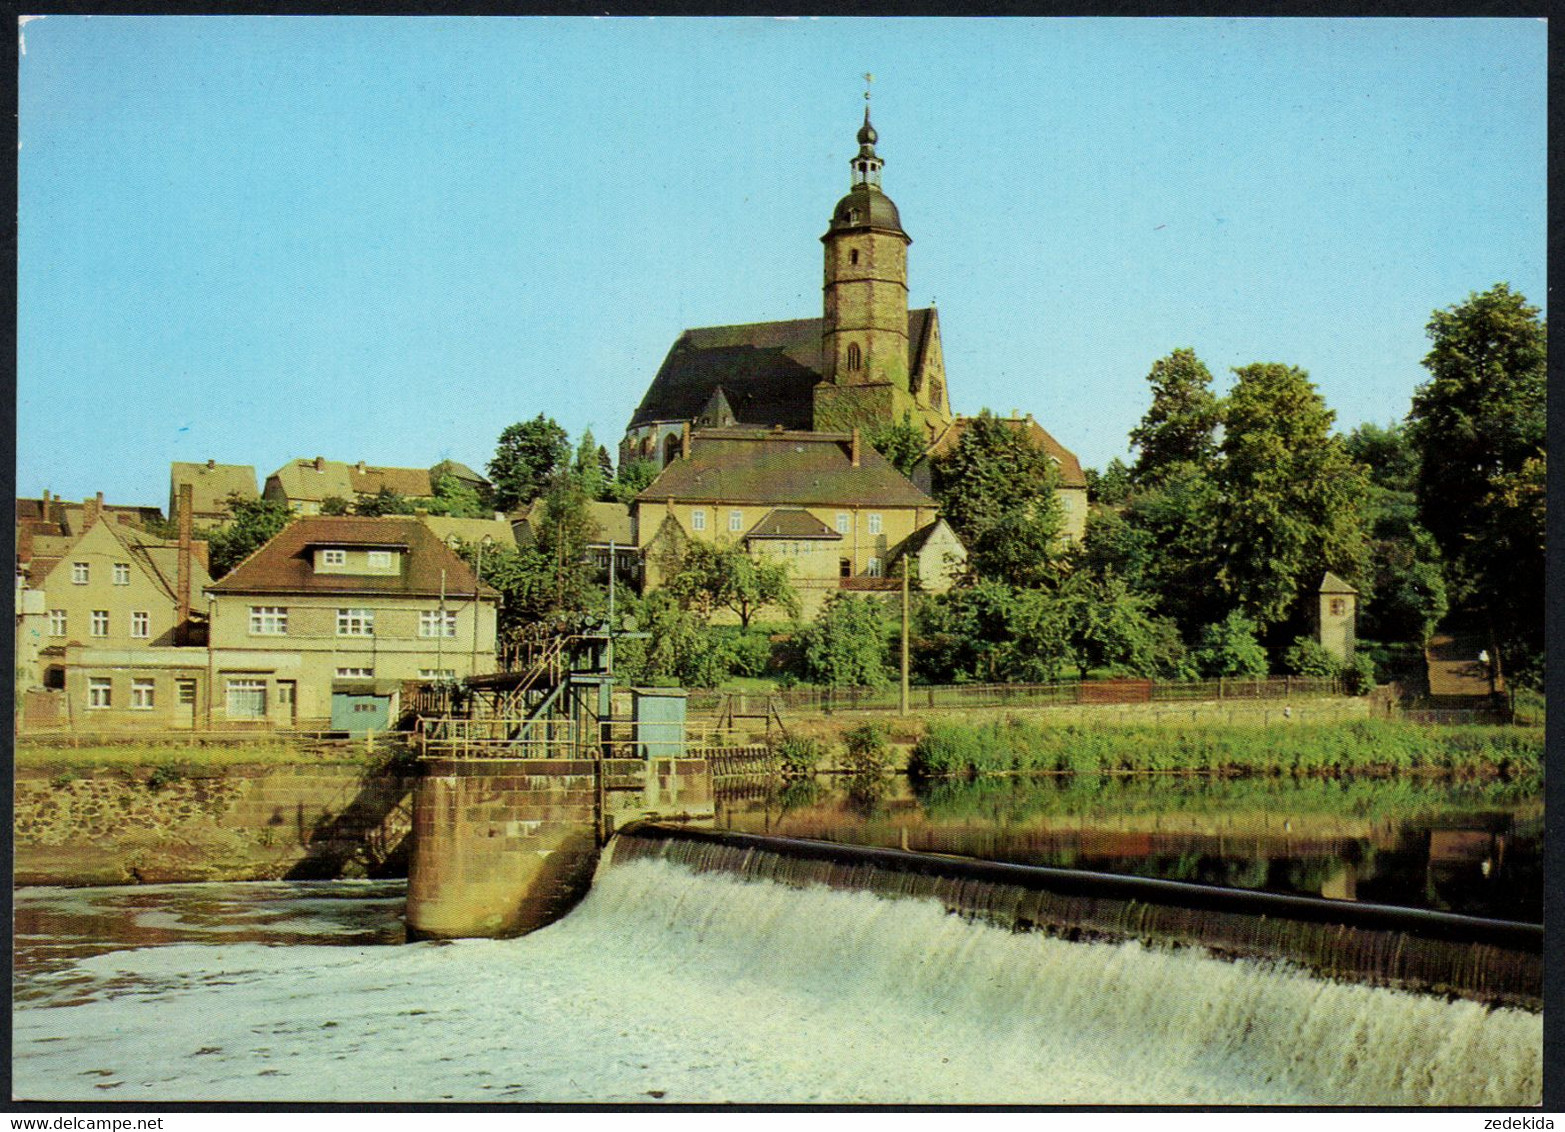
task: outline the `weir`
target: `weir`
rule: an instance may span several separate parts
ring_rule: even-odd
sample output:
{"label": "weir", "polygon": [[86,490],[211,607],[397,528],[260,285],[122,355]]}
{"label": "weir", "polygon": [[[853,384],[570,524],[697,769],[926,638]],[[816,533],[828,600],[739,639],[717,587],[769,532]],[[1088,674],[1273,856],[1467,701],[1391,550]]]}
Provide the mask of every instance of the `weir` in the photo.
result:
{"label": "weir", "polygon": [[604,868],[639,859],[660,859],[698,873],[723,873],[800,888],[817,886],[939,901],[949,912],[1017,931],[1037,930],[1068,939],[1147,942],[1178,946],[1199,946],[1219,956],[1287,961],[1329,978],[1466,998],[1491,1004],[1542,1009],[1542,926],[1379,905],[1318,899],[1134,877],[984,861],[887,849],[683,827],[646,821],[621,830],[611,846]]}

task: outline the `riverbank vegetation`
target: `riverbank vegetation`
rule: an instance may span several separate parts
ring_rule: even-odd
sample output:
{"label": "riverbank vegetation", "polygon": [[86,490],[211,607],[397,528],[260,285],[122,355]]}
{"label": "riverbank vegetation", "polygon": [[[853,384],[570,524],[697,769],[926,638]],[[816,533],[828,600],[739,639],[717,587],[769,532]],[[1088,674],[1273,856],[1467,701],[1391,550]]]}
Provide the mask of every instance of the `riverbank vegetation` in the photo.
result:
{"label": "riverbank vegetation", "polygon": [[1429,774],[1456,777],[1542,778],[1543,743],[1541,729],[1505,727],[1426,727],[1379,720],[1257,728],[1194,725],[1187,727],[1047,727],[1026,719],[1013,718],[978,724],[931,722],[911,754],[909,772],[920,778],[967,777],[1034,772],[1063,772],[1094,775],[1114,771],[1153,771],[1265,776],[1328,777],[1339,775]]}

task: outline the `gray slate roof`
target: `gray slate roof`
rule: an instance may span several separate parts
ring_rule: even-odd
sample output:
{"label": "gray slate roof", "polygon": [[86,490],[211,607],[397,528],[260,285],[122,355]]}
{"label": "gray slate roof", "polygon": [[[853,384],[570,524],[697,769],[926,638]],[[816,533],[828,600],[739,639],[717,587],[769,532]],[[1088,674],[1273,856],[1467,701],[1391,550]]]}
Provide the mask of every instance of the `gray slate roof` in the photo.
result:
{"label": "gray slate roof", "polygon": [[[813,425],[813,387],[824,379],[821,347],[823,318],[686,329],[676,340],[630,421],[631,428],[653,421],[693,420],[702,414],[715,390],[721,387],[738,426],[808,429]],[[910,370],[922,363],[922,350],[930,309],[909,310]]]}
{"label": "gray slate roof", "polygon": [[900,473],[865,440],[860,442],[860,466],[851,463],[851,438],[849,434],[743,430],[702,430],[692,434],[689,457],[673,460],[637,498],[639,503],[672,500],[806,506],[918,507],[935,508],[935,501]]}

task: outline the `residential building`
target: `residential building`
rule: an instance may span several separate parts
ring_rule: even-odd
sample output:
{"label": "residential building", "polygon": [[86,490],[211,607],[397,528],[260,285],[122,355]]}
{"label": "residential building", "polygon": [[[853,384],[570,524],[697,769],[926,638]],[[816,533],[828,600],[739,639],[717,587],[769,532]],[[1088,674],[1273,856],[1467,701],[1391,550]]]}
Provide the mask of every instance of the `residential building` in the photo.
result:
{"label": "residential building", "polygon": [[298,515],[322,514],[322,505],[326,500],[335,499],[351,504],[358,499],[377,495],[383,490],[390,490],[411,500],[432,498],[440,476],[449,475],[486,498],[490,488],[488,481],[462,464],[447,459],[429,469],[370,466],[361,461],[353,465],[318,456],[311,459],[298,459],[290,461],[267,477],[262,494],[263,498],[285,502]]}
{"label": "residential building", "polygon": [[184,484],[192,487],[193,520],[198,526],[221,527],[231,522],[229,503],[231,496],[248,502],[259,497],[255,467],[251,465],[221,464],[210,458],[203,463],[175,462],[171,464],[168,514],[173,517],[177,512],[180,489]]}
{"label": "residential building", "polygon": [[208,584],[205,542],[190,539],[188,526],[179,541],[158,539],[96,510],[96,501],[87,501],[85,530],[77,537],[32,535],[29,560],[19,567],[16,650],[24,700],[23,725],[67,725],[88,731],[170,726],[185,704],[184,721],[190,723],[185,681],[199,679],[205,667],[203,616],[192,608],[192,597]]}
{"label": "residential building", "polygon": [[[659,586],[684,546],[695,539],[721,545],[742,545],[759,558],[786,561],[806,619],[814,615],[833,591],[895,589],[890,565],[895,554],[921,532],[937,525],[937,504],[866,443],[856,430],[848,433],[777,430],[710,429],[690,433],[685,448],[636,499],[636,523],[648,587]],[[931,568],[926,576],[926,589],[948,589],[950,575]]]}
{"label": "residential building", "polygon": [[497,594],[418,517],[312,517],[296,520],[223,579],[208,587],[213,695],[210,710],[212,724],[362,731],[384,727],[396,718],[404,683],[457,678],[494,671]]}
{"label": "residential building", "polygon": [[[638,586],[641,579],[641,559],[638,547],[634,512],[631,506],[614,502],[588,501],[587,506],[589,526],[587,554],[603,578],[607,578],[611,552],[616,562],[618,579]],[[537,544],[539,527],[545,514],[546,500],[540,496],[513,523],[517,546],[532,546]]]}

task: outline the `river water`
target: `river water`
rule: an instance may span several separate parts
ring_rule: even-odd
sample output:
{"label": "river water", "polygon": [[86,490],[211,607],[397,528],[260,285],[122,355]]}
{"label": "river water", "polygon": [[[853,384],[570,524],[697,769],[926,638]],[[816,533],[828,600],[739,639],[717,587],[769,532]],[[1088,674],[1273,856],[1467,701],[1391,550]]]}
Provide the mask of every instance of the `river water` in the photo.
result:
{"label": "river water", "polygon": [[[107,889],[21,889],[17,894],[13,1070],[16,1096],[44,1100],[165,1100],[934,1103],[1539,1104],[1542,1018],[1533,1013],[1319,980],[1284,964],[1216,961],[1195,950],[1069,942],[962,921],[930,903],[693,874],[661,860],[605,866],[588,898],[562,922],[518,940],[403,944],[401,882],[214,884]],[[818,823],[843,810],[899,840],[962,827],[981,837],[980,809],[996,800],[905,797],[899,786],[867,798],[835,786],[784,812],[777,796],[729,797],[728,824]],[[1474,830],[1477,811],[1510,855],[1477,858],[1477,835],[1464,841],[1461,884],[1416,883],[1439,900],[1515,868],[1529,803],[1508,811],[1491,795],[1446,813],[1447,828]],[[1014,823],[1038,850],[1056,803],[1035,803]],[[1319,801],[1291,812],[1329,816]]]}

